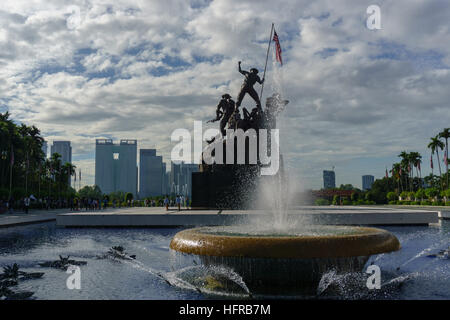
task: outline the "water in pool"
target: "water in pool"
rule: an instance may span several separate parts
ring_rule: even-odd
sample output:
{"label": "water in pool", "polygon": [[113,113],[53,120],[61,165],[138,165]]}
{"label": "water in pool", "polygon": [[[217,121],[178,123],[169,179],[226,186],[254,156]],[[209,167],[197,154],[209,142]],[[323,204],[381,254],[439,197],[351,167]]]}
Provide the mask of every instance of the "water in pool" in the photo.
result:
{"label": "water in pool", "polygon": [[[17,286],[11,287],[15,292],[26,291],[34,292],[32,299],[178,299],[258,298],[250,293],[239,275],[231,271],[219,268],[207,269],[199,265],[194,257],[180,257],[169,249],[170,240],[180,229],[68,229],[56,227],[54,223],[46,223],[0,229],[0,268],[17,263],[21,270],[28,272],[46,272],[41,279],[20,281]],[[341,275],[331,272],[325,275],[316,296],[312,297],[295,296],[294,298],[372,299],[450,299],[450,260],[448,256],[428,257],[428,255],[450,248],[450,221],[443,221],[440,226],[420,227],[405,226],[384,228],[397,236],[402,246],[401,251],[372,256],[368,262],[379,266],[381,270],[382,288],[378,290],[367,290],[364,284],[369,274],[347,274]],[[63,270],[41,267],[39,263],[58,259],[59,255],[64,256],[70,255],[71,259],[86,261],[87,265],[81,266],[81,289],[68,290],[66,283],[67,279],[70,275]],[[112,247],[121,245],[128,253],[136,255],[136,260],[106,259],[100,258]],[[222,289],[225,282],[227,290]],[[274,298],[287,298],[278,296]]]}

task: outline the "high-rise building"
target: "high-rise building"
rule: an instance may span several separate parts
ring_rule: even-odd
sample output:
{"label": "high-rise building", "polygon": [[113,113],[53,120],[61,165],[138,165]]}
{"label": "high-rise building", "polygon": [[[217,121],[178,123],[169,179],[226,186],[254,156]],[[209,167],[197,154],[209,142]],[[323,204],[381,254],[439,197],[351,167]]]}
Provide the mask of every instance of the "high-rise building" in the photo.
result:
{"label": "high-rise building", "polygon": [[372,175],[363,175],[362,178],[362,187],[363,191],[369,190],[371,189],[374,182],[374,176]]}
{"label": "high-rise building", "polygon": [[163,162],[162,165],[163,168],[162,173],[162,195],[165,195],[170,193],[170,191],[168,189],[169,174],[167,172],[166,163]]}
{"label": "high-rise building", "polygon": [[72,163],[72,151],[71,142],[69,141],[53,141],[53,145],[51,147],[51,154],[52,156],[55,152],[61,155],[61,162],[64,166],[65,163]]}
{"label": "high-rise building", "polygon": [[137,140],[120,140],[120,144],[114,144],[112,139],[96,139],[95,164],[95,184],[99,186],[102,192],[107,194],[118,191],[131,192],[136,200],[137,197],[137,177],[138,172],[137,165]]}
{"label": "high-rise building", "polygon": [[48,156],[48,145],[47,141],[44,140],[42,146],[42,152],[44,153],[44,157],[47,158]]}
{"label": "high-rise building", "polygon": [[335,176],[335,172],[330,170],[324,170],[323,173],[323,181],[324,189],[329,189],[334,188],[336,187]]}
{"label": "high-rise building", "polygon": [[192,196],[192,172],[198,172],[198,164],[186,164],[182,162],[178,164],[171,162],[171,169],[169,182],[170,194],[178,194],[190,197]]}
{"label": "high-rise building", "polygon": [[[61,164],[63,165],[67,163],[72,163],[72,151],[71,142],[69,141],[53,141],[53,145],[51,147],[51,152],[50,156],[54,154],[55,153],[57,153],[61,155]],[[71,184],[71,177],[68,177],[68,181],[69,187]]]}
{"label": "high-rise building", "polygon": [[165,173],[165,165],[163,167],[162,156],[156,156],[156,149],[140,149],[139,188],[139,197],[142,199],[148,197],[155,196],[159,196],[163,194],[163,180],[166,176],[162,174]]}

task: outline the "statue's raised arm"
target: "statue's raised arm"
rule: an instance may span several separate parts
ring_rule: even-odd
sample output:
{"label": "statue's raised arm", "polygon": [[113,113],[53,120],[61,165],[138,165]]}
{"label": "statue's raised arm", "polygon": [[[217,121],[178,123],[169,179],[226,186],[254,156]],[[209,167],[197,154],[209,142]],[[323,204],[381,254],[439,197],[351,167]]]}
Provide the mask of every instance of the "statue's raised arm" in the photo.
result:
{"label": "statue's raised arm", "polygon": [[248,74],[248,71],[242,70],[241,67],[241,61],[239,61],[238,64],[238,71],[245,76],[246,75]]}

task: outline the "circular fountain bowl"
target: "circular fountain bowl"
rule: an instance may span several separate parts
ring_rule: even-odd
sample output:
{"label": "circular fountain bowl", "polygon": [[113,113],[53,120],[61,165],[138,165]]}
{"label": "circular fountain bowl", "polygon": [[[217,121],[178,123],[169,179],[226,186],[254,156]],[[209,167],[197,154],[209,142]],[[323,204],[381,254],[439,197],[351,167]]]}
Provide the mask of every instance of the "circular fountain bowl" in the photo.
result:
{"label": "circular fountain bowl", "polygon": [[251,292],[280,294],[281,293],[314,293],[323,274],[332,270],[339,272],[353,272],[362,270],[370,255],[400,250],[400,244],[397,238],[387,231],[375,228],[340,226],[311,226],[298,229],[290,229],[277,232],[276,230],[255,230],[255,226],[233,226],[205,227],[185,230],[176,234],[169,245],[171,249],[187,254],[198,255],[205,265],[219,265],[231,268],[236,272],[241,275]]}

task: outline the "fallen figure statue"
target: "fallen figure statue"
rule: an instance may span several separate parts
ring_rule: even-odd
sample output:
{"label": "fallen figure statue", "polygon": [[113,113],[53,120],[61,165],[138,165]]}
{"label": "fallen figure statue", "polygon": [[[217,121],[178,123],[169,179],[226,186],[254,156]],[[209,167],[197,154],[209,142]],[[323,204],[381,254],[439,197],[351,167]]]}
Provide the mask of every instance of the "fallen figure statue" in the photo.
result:
{"label": "fallen figure statue", "polygon": [[15,292],[8,287],[17,286],[19,281],[42,278],[41,277],[45,274],[40,272],[29,273],[19,270],[19,266],[15,263],[11,266],[7,266],[3,268],[3,272],[0,276],[0,300],[22,300],[30,297],[35,293],[26,291],[24,292]]}
{"label": "fallen figure statue", "polygon": [[109,258],[115,259],[130,260],[134,260],[136,259],[136,255],[128,255],[125,251],[125,249],[121,246],[115,246],[111,248],[110,248],[107,253],[103,255],[98,257],[98,258],[102,259]]}
{"label": "fallen figure statue", "polygon": [[78,266],[85,265],[88,263],[86,261],[82,261],[70,260],[70,256],[65,257],[59,256],[60,259],[55,261],[51,261],[40,263],[38,264],[42,267],[47,267],[59,269],[66,271],[70,265]]}
{"label": "fallen figure statue", "polygon": [[3,268],[3,272],[0,276],[0,281],[12,281],[23,280],[36,279],[40,278],[45,274],[41,272],[26,273],[28,272],[21,271],[19,270],[19,266],[15,263],[11,266],[7,266]]}

